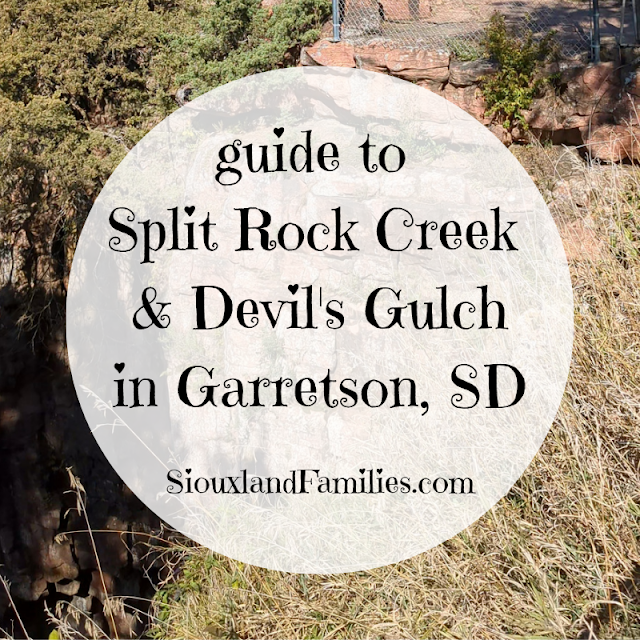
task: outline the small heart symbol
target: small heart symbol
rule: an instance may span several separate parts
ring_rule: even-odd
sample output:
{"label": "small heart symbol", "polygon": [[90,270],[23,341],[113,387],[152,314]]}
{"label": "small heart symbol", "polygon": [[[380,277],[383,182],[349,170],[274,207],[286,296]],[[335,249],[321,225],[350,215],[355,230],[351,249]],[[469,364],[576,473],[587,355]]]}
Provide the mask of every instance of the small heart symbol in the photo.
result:
{"label": "small heart symbol", "polygon": [[118,363],[114,364],[114,366],[115,370],[116,369],[118,373],[122,372],[125,366],[125,363]]}
{"label": "small heart symbol", "polygon": [[291,293],[291,294],[295,294],[298,291],[299,285],[295,284],[296,285],[290,285],[289,284],[288,289]]}
{"label": "small heart symbol", "polygon": [[383,469],[377,469],[377,473],[380,474],[382,473]]}
{"label": "small heart symbol", "polygon": [[190,468],[184,470],[187,472],[185,473],[190,474],[192,470],[191,468]]}
{"label": "small heart symbol", "polygon": [[359,469],[359,471],[362,475],[363,473],[364,475],[365,469]]}
{"label": "small heart symbol", "polygon": [[283,127],[279,127],[273,129],[274,134],[279,138],[281,137],[284,131],[284,129]]}
{"label": "small heart symbol", "polygon": [[189,207],[185,207],[184,209],[188,216],[191,216],[193,213],[195,209],[195,206],[191,206]]}

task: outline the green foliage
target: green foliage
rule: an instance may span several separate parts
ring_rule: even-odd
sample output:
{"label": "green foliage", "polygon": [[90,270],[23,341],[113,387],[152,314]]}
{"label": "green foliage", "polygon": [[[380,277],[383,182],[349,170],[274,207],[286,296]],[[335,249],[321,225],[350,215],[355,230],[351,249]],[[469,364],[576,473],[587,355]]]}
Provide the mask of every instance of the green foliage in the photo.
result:
{"label": "green foliage", "polygon": [[484,52],[481,47],[477,45],[474,41],[459,37],[451,37],[446,40],[447,48],[456,59],[462,61],[471,61],[480,59],[484,57]]}
{"label": "green foliage", "polygon": [[290,65],[297,60],[301,46],[307,45],[319,38],[322,24],[329,16],[331,3],[327,0],[300,0],[285,2],[268,9],[261,7],[260,0],[220,0],[208,8],[202,24],[205,35],[194,44],[191,52],[188,71],[181,76],[181,80],[193,86],[197,94],[214,86],[241,78],[251,74]]}
{"label": "green foliage", "polygon": [[330,0],[287,0],[271,9],[262,8],[259,0],[4,0],[0,4],[0,253],[10,250],[15,272],[24,275],[22,285],[49,279],[42,266],[47,260],[27,259],[27,255],[42,257],[62,230],[65,253],[68,259],[83,221],[105,181],[129,149],[158,122],[178,106],[173,96],[187,82],[197,94],[252,73],[296,64],[300,47],[318,38],[321,25],[330,13]]}
{"label": "green foliage", "polygon": [[505,128],[511,128],[518,123],[526,126],[522,112],[530,107],[532,100],[545,80],[535,75],[544,62],[552,58],[556,54],[555,32],[551,31],[540,40],[536,40],[530,30],[520,37],[506,26],[504,16],[496,13],[491,18],[483,44],[489,56],[499,64],[499,69],[496,74],[484,78],[483,87],[483,94],[487,103],[487,115],[495,114],[502,118]]}

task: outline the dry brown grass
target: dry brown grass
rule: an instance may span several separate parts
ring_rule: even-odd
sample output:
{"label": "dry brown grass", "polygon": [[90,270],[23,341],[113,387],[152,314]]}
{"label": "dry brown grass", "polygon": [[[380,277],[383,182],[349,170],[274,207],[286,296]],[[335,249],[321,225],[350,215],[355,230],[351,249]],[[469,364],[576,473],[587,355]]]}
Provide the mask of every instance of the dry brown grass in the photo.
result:
{"label": "dry brown grass", "polygon": [[250,567],[199,548],[186,550],[179,578],[159,591],[156,614],[162,621],[155,635],[186,638],[459,638],[552,637],[640,638],[640,212],[640,170],[626,166],[588,167],[571,152],[549,148],[514,149],[547,198],[567,244],[574,287],[576,331],[572,369],[560,411],[539,454],[510,493],[474,525],[438,547],[409,560],[372,571],[328,576],[292,575]]}

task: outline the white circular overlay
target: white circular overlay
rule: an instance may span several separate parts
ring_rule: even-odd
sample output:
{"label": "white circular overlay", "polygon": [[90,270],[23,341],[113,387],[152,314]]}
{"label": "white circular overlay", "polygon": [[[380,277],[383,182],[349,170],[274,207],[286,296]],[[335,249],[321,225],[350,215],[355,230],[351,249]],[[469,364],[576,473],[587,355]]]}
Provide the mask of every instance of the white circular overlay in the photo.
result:
{"label": "white circular overlay", "polygon": [[299,68],[260,74],[220,87],[189,103],[159,124],[127,155],[97,198],[80,237],[69,282],[67,332],[71,371],[84,414],[99,445],[121,478],[150,509],[183,533],[215,551],[263,567],[294,572],[325,573],[362,570],[400,561],[446,541],[476,520],[506,494],[536,454],[558,410],[568,373],[573,339],[572,291],[567,263],[554,221],[530,178],[506,148],[474,118],[424,88],[387,76],[358,70]]}

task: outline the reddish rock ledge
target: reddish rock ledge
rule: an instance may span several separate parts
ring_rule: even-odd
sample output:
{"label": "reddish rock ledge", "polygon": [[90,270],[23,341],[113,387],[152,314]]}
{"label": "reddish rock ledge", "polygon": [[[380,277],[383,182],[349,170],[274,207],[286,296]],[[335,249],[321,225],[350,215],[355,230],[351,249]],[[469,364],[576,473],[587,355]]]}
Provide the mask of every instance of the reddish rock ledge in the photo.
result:
{"label": "reddish rock ledge", "polygon": [[632,65],[622,65],[612,62],[585,65],[574,61],[563,61],[548,66],[542,74],[555,79],[524,114],[529,129],[519,128],[507,133],[493,117],[487,116],[485,102],[480,86],[484,77],[496,71],[496,64],[486,60],[460,62],[447,53],[410,49],[395,49],[381,45],[356,46],[346,43],[324,40],[302,50],[301,64],[307,66],[332,66],[358,68],[389,74],[415,83],[439,94],[487,126],[504,142],[525,141],[532,136],[555,143],[581,146],[594,158],[605,162],[640,161],[640,71]]}

